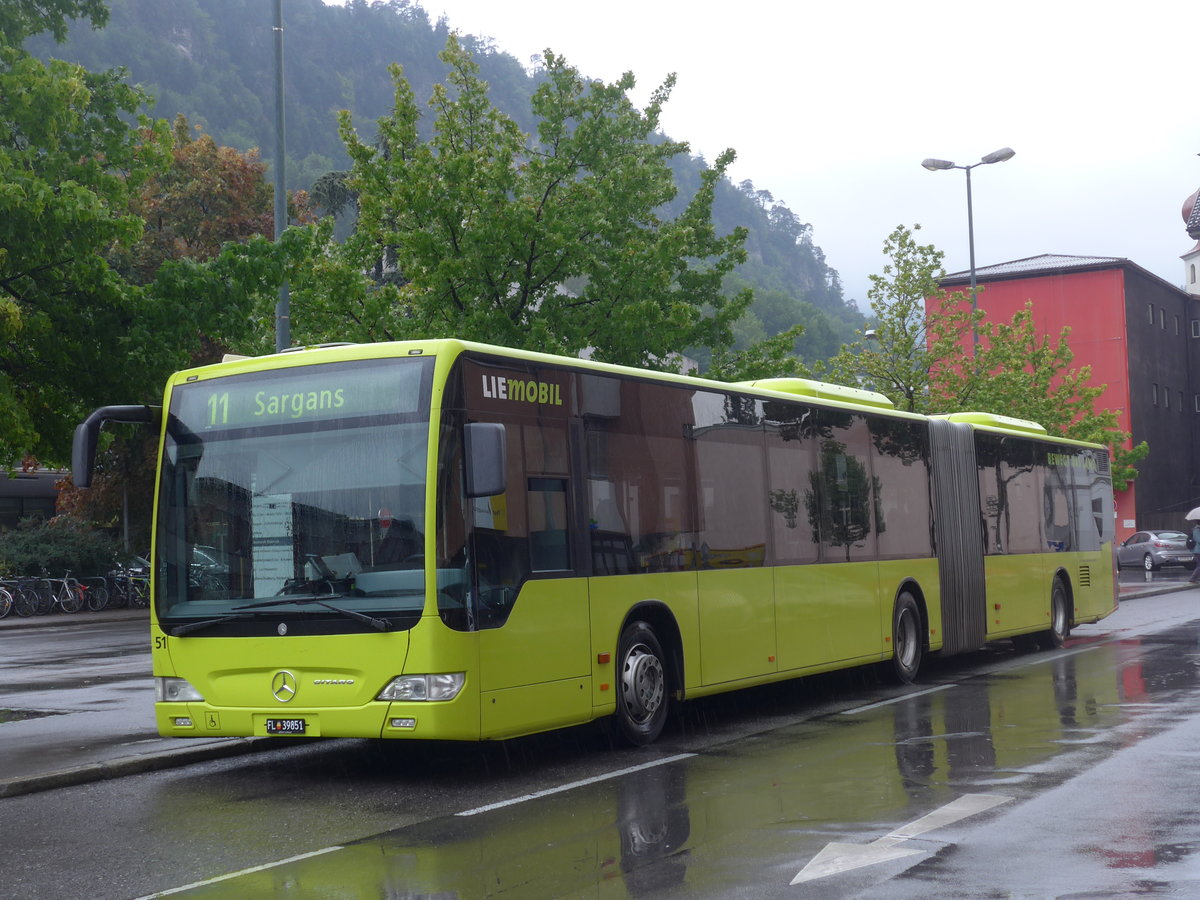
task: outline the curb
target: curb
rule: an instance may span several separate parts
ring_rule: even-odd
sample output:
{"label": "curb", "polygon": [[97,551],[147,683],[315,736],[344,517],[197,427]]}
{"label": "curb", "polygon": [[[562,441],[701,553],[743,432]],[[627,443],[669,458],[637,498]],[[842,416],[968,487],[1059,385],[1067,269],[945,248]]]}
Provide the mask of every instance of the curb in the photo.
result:
{"label": "curb", "polygon": [[0,780],[0,799],[28,794],[172,768],[193,763],[242,755],[279,747],[279,742],[268,738],[231,738],[197,747],[182,748],[138,756],[123,757],[42,774],[17,777],[9,780]]}
{"label": "curb", "polygon": [[149,619],[149,607],[144,608],[125,608],[68,614],[58,613],[22,618],[13,613],[0,620],[0,633],[12,630],[24,630],[38,628],[89,624],[104,621],[115,621]]}
{"label": "curb", "polygon": [[1142,589],[1119,595],[1118,600],[1122,601],[1179,592],[1191,589],[1200,588],[1200,584],[1186,582],[1168,584]]}

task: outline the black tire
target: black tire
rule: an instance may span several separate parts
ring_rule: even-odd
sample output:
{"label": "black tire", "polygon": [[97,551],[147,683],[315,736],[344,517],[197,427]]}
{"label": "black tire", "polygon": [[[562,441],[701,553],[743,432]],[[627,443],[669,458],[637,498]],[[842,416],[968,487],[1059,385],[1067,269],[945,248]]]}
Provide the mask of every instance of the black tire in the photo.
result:
{"label": "black tire", "polygon": [[1148,572],[1157,570],[1158,566],[1154,562],[1152,556],[1149,554],[1145,554],[1143,560],[1143,569]]}
{"label": "black tire", "polygon": [[50,614],[54,606],[54,594],[53,587],[49,581],[42,579],[35,582],[33,588],[35,599],[34,611],[36,615],[41,616]]}
{"label": "black tire", "polygon": [[1062,647],[1070,632],[1070,613],[1066,588],[1061,580],[1056,578],[1052,589],[1051,600],[1051,628],[1036,634],[1038,644],[1044,649],[1050,650]]}
{"label": "black tire", "polygon": [[63,612],[71,614],[77,613],[82,609],[84,601],[77,588],[73,583],[65,583],[59,591],[58,595],[59,605]]}
{"label": "black tire", "polygon": [[893,656],[887,670],[892,678],[902,684],[911,684],[916,680],[923,657],[924,649],[924,631],[919,606],[911,593],[905,590],[897,597],[894,608],[892,634]]}
{"label": "black tire", "polygon": [[625,628],[618,643],[617,672],[616,724],[620,737],[637,747],[647,745],[658,739],[665,725],[669,711],[669,698],[666,661],[661,645],[652,627],[644,621],[633,621]]}
{"label": "black tire", "polygon": [[86,593],[87,605],[88,609],[93,612],[97,612],[106,608],[109,598],[108,592],[106,587],[100,584],[94,584],[89,586]]}
{"label": "black tire", "polygon": [[37,602],[36,596],[29,590],[22,586],[17,586],[13,592],[14,602],[14,611],[18,617],[25,618],[33,616],[36,612]]}

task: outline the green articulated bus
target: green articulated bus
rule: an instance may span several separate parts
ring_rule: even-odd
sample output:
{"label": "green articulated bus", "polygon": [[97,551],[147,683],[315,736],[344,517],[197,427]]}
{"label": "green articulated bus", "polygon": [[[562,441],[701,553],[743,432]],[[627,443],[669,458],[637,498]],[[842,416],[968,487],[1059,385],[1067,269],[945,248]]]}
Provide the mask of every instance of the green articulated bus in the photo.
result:
{"label": "green articulated bus", "polygon": [[152,642],[158,730],[166,736],[294,735],[466,740],[502,739],[607,717],[635,745],[656,740],[675,701],[852,666],[879,664],[902,682],[914,680],[926,654],[966,652],[1003,637],[1060,646],[1073,624],[1100,620],[1117,608],[1113,558],[1114,513],[1107,451],[1100,446],[1052,438],[1034,423],[977,412],[930,418],[898,411],[882,395],[798,378],[730,384],[451,340],[307,348],[179,372],[166,387],[163,407],[117,406],[99,408],[76,430],[75,483],[89,483],[98,431],[105,421],[146,422],[161,433],[152,555]]}

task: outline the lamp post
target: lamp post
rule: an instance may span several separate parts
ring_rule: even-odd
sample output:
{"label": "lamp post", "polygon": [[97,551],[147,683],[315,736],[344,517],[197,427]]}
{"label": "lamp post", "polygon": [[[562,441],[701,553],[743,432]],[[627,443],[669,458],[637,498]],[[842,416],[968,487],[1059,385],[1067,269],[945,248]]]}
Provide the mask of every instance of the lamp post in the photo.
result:
{"label": "lamp post", "polygon": [[[274,192],[274,236],[277,245],[287,225],[287,202],[285,184],[285,157],[282,0],[275,0],[273,33],[275,56],[275,134],[276,140]],[[276,337],[276,352],[281,352],[291,345],[289,286],[285,277],[280,283],[275,313]]]}
{"label": "lamp post", "polygon": [[974,325],[974,317],[977,310],[977,293],[975,256],[973,230],[973,217],[971,183],[971,170],[981,165],[988,165],[1005,161],[1012,158],[1016,153],[1011,148],[1005,147],[983,156],[979,162],[968,165],[957,165],[952,161],[933,158],[927,158],[921,163],[924,168],[931,171],[954,169],[965,170],[967,196],[970,278],[970,293],[972,317],[973,356],[977,351],[978,335]]}

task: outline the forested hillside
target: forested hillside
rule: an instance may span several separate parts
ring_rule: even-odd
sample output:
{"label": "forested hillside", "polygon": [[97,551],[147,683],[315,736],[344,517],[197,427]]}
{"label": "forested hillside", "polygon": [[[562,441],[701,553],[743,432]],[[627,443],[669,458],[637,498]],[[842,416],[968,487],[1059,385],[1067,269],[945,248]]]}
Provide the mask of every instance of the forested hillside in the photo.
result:
{"label": "forested hillside", "polygon": [[[92,70],[124,66],[131,81],[144,86],[157,101],[150,114],[170,120],[181,113],[220,143],[244,150],[256,146],[268,162],[274,153],[274,57],[271,4],[259,0],[110,0],[111,20],[103,31],[77,26],[60,46],[44,34],[26,42],[27,49],[44,58],[51,56],[79,63]],[[446,45],[447,27],[410,0],[354,0],[345,6],[326,6],[319,0],[290,0],[284,5],[287,179],[290,188],[307,188],[323,174],[348,168],[350,162],[337,132],[336,113],[348,108],[360,132],[367,137],[373,122],[390,110],[394,93],[386,66],[398,61],[418,98],[425,98],[446,73],[437,53]],[[813,243],[809,224],[751,183],[721,183],[712,216],[719,232],[728,233],[739,225],[748,228],[748,261],[739,268],[735,279],[754,288],[756,299],[740,331],[744,341],[776,334],[801,321],[807,329],[797,348],[806,360],[830,357],[862,320],[862,314],[843,297],[839,278]],[[529,100],[541,76],[486,40],[464,34],[461,41],[473,53],[490,88],[491,101],[527,130],[532,130]],[[699,186],[704,160],[690,158],[674,165],[680,195],[666,214],[679,213]],[[728,142],[737,150],[736,134]]]}

